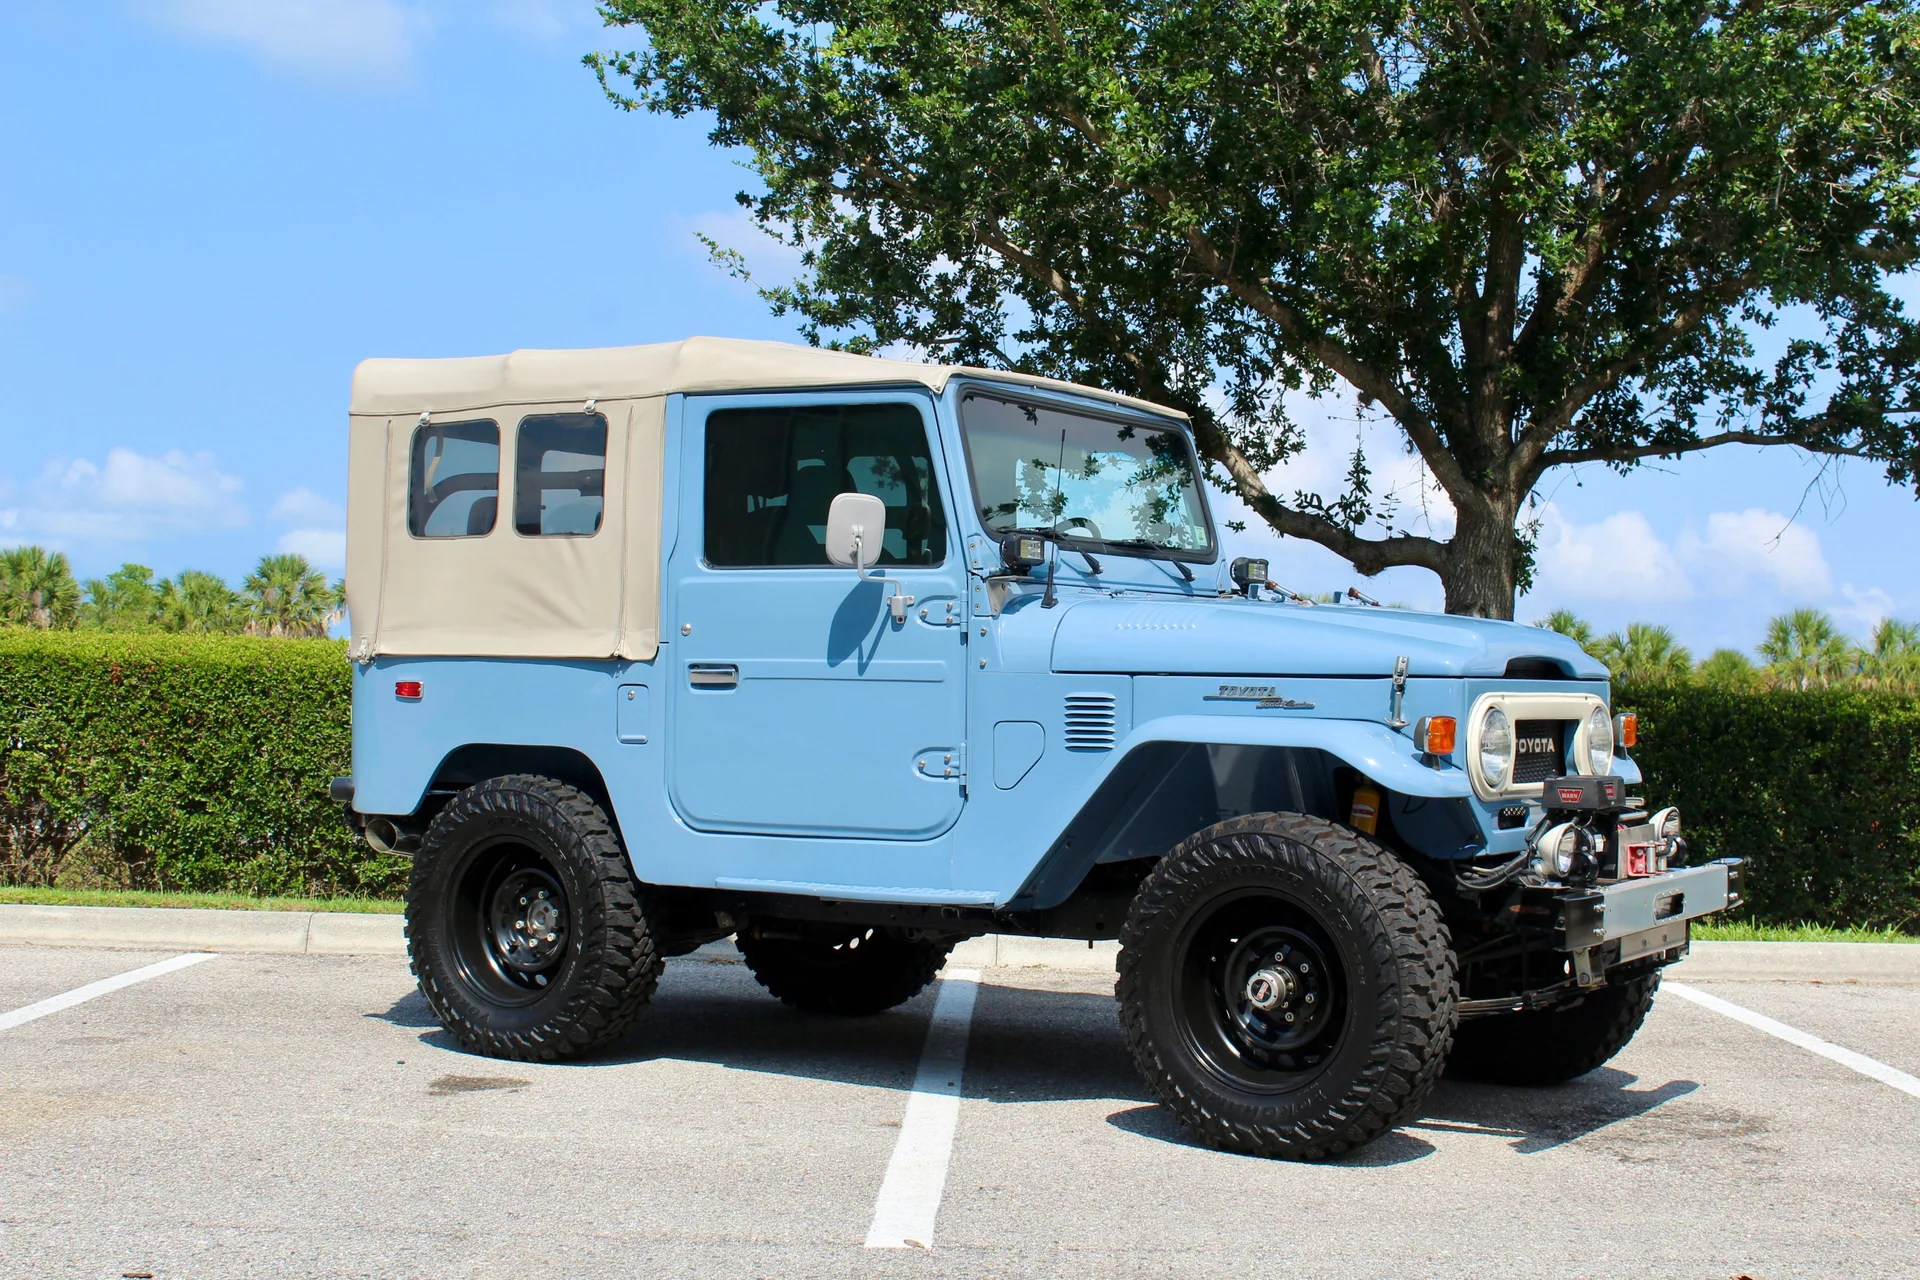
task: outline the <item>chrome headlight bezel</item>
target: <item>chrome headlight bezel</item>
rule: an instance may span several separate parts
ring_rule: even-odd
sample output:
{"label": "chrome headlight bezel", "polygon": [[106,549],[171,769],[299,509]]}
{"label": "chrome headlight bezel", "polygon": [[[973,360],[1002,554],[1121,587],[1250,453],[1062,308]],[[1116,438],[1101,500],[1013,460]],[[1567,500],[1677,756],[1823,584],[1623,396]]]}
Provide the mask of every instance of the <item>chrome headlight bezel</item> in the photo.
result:
{"label": "chrome headlight bezel", "polygon": [[1580,771],[1597,776],[1609,774],[1612,770],[1615,748],[1612,720],[1605,707],[1596,707],[1587,718],[1584,733],[1580,734],[1579,750],[1585,754],[1582,763],[1588,767]]}
{"label": "chrome headlight bezel", "polygon": [[1499,791],[1509,784],[1517,755],[1517,749],[1512,719],[1500,705],[1488,705],[1478,714],[1475,724],[1475,740],[1470,759],[1476,782],[1489,790]]}

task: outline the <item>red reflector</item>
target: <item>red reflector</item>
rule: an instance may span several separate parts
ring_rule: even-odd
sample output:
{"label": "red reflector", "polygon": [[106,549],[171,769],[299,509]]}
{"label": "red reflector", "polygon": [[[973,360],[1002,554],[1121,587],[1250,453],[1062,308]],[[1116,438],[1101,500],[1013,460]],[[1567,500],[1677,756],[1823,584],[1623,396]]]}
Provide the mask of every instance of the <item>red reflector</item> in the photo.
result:
{"label": "red reflector", "polygon": [[1562,788],[1559,792],[1559,797],[1562,804],[1579,804],[1583,798],[1583,790],[1576,788]]}
{"label": "red reflector", "polygon": [[423,687],[421,681],[398,681],[395,685],[396,696],[402,699],[417,700],[422,697]]}

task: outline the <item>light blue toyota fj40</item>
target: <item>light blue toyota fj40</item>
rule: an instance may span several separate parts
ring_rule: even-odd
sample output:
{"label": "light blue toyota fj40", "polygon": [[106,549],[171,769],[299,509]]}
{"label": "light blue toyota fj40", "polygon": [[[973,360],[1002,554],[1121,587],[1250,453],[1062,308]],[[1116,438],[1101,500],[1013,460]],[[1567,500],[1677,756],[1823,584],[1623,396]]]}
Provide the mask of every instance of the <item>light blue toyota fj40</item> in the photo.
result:
{"label": "light blue toyota fj40", "polygon": [[1322,1159],[1369,1140],[1417,1108],[1442,1071],[1526,1085],[1556,1082],[1597,1068],[1630,1039],[1695,918],[1738,902],[1739,862],[1687,867],[1677,812],[1648,813],[1632,795],[1634,720],[1611,709],[1606,671],[1565,637],[1525,626],[1288,596],[1257,561],[1224,559],[1184,419],[1154,404],[1042,379],[753,342],[695,339],[653,347],[363,363],[354,378],[348,507],[354,770],[333,791],[373,846],[413,856],[406,918],[412,966],[430,1006],[460,1043],[484,1055],[550,1059],[592,1051],[628,1033],[670,957],[729,936],[770,993],[808,1012],[873,1015],[921,992],[959,939],[990,932],[1121,941],[1117,993],[1126,1041],[1151,1090],[1208,1144],[1265,1155]]}

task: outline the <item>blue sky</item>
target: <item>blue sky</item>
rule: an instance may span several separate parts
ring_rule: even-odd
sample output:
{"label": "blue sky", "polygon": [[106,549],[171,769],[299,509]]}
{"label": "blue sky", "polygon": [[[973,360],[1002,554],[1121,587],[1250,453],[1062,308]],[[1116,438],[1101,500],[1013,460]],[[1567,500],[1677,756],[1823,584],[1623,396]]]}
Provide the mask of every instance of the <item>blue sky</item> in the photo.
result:
{"label": "blue sky", "polygon": [[[102,0],[12,0],[0,9],[0,546],[32,540],[65,549],[84,578],[133,559],[167,573],[194,566],[237,578],[266,550],[298,550],[336,573],[340,564],[346,387],[355,362],[370,355],[432,356],[668,340],[696,333],[792,339],[793,328],[708,263],[697,230],[747,250],[763,279],[792,263],[745,225],[731,198],[752,176],[706,144],[701,123],[623,114],[608,105],[578,59],[589,49],[633,43],[574,0]],[[1641,619],[1666,623],[1697,650],[1753,644],[1770,615],[1803,603],[1828,609],[1857,635],[1881,616],[1920,617],[1920,506],[1867,463],[1834,468],[1792,451],[1722,450],[1621,478],[1599,468],[1547,478],[1538,587],[1519,607],[1525,620],[1565,604],[1607,629]],[[1337,480],[1358,437],[1392,489],[1444,533],[1449,513],[1382,424],[1357,421],[1350,401],[1300,405],[1314,446],[1272,481],[1281,493]],[[1257,522],[1231,549],[1270,556],[1276,576],[1295,590],[1330,591],[1361,580],[1330,552],[1260,534]],[[1361,588],[1390,601],[1438,608],[1439,583],[1425,571],[1397,570]]]}

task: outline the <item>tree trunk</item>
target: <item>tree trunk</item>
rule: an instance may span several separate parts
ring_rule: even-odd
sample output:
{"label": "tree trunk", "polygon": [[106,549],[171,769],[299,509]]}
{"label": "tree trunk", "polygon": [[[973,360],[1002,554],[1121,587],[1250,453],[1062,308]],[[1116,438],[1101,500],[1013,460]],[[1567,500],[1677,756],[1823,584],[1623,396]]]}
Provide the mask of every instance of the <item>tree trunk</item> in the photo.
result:
{"label": "tree trunk", "polygon": [[1443,575],[1446,613],[1504,620],[1513,619],[1515,600],[1515,513],[1495,503],[1483,512],[1460,509],[1456,529],[1448,544],[1449,564]]}

